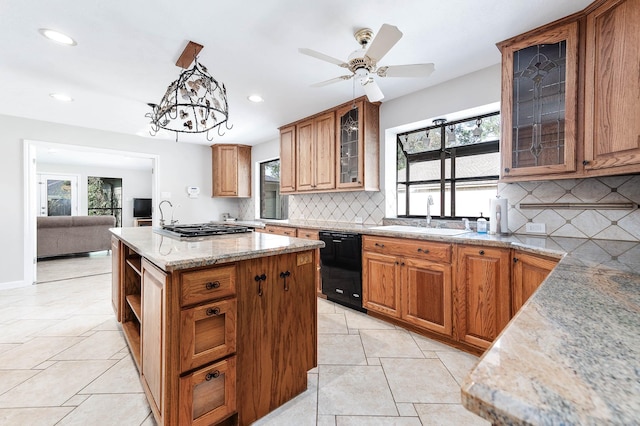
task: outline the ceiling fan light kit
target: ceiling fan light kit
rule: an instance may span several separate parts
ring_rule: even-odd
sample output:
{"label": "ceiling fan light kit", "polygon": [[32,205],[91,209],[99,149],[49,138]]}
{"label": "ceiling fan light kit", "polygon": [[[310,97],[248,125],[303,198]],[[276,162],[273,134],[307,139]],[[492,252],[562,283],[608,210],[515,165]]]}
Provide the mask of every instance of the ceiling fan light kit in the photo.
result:
{"label": "ceiling fan light kit", "polygon": [[337,82],[354,78],[359,81],[370,102],[376,102],[381,100],[385,97],[372,76],[382,77],[428,77],[434,70],[433,63],[377,67],[378,63],[401,38],[403,34],[397,27],[387,24],[383,24],[375,38],[373,38],[373,31],[366,27],[355,32],[354,37],[361,47],[350,54],[346,62],[307,48],[300,48],[299,52],[350,70],[352,74],[340,76],[329,80],[313,84],[312,87],[322,87]]}
{"label": "ceiling fan light kit", "polygon": [[153,110],[145,115],[151,120],[150,134],[154,136],[162,129],[176,132],[176,142],[180,133],[206,133],[207,140],[212,141],[213,139],[209,132],[217,127],[218,136],[223,136],[222,125],[229,131],[233,127],[228,125],[228,104],[225,86],[212,77],[205,66],[199,63],[196,56],[203,47],[190,41],[176,64],[184,68],[190,64],[190,60],[185,61],[184,57],[194,51],[192,58],[193,64],[191,68],[182,71],[178,79],[170,84],[159,104],[148,103]]}

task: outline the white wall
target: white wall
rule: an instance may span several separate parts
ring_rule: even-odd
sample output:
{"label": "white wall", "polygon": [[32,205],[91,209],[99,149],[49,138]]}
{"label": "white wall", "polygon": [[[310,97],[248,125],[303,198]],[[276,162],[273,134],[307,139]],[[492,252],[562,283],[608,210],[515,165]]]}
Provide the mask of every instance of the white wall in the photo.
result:
{"label": "white wall", "polygon": [[152,175],[151,170],[146,171],[100,166],[89,166],[66,164],[59,164],[43,163],[37,162],[36,169],[38,173],[74,174],[80,176],[78,185],[79,209],[79,215],[87,215],[87,178],[90,176],[99,177],[118,178],[122,178],[122,226],[126,227],[133,226],[133,198],[152,198]]}
{"label": "white wall", "polygon": [[[2,207],[0,211],[0,220],[3,225],[3,243],[0,247],[0,285],[21,283],[24,278],[24,255],[25,239],[24,235],[25,207],[23,184],[24,179],[23,160],[23,140],[31,140],[94,147],[108,149],[155,154],[159,156],[158,172],[159,182],[158,192],[171,192],[171,203],[181,205],[176,210],[175,217],[183,223],[207,221],[220,218],[223,212],[237,213],[238,205],[237,200],[211,198],[212,184],[211,154],[209,146],[179,143],[97,130],[0,115],[0,145],[2,149],[0,160],[0,189],[2,196]],[[186,191],[187,186],[199,186],[202,191],[198,199],[188,199]]]}

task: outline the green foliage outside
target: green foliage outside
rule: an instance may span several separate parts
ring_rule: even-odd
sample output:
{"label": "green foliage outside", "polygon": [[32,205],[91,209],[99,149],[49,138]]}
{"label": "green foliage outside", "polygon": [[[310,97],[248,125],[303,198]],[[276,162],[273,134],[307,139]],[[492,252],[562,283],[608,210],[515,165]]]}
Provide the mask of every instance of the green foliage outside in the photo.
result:
{"label": "green foliage outside", "polygon": [[87,190],[88,200],[88,215],[112,215],[116,217],[116,226],[121,226],[121,201],[122,179],[114,178],[88,177],[88,186]]}

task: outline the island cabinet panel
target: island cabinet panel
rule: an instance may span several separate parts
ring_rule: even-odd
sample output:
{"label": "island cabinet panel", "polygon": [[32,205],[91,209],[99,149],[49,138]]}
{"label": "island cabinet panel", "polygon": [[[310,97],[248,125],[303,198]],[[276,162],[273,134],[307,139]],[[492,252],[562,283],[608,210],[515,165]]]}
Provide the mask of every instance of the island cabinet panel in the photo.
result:
{"label": "island cabinet panel", "polygon": [[181,299],[180,297],[181,306],[187,306],[229,296],[235,294],[236,288],[236,274],[235,265],[221,267],[181,273]]}
{"label": "island cabinet panel", "polygon": [[246,261],[239,264],[238,307],[238,351],[237,355],[238,417],[240,425],[248,425],[307,389],[307,371],[317,366],[316,341],[317,337],[315,276],[316,270],[315,251],[301,252]]}
{"label": "island cabinet panel", "polygon": [[524,252],[517,250],[513,250],[512,278],[512,313],[515,314],[536,290],[558,263],[558,260],[545,257]]}
{"label": "island cabinet panel", "polygon": [[141,380],[148,393],[152,410],[162,416],[164,408],[164,389],[165,367],[164,363],[165,337],[164,333],[166,316],[165,292],[167,283],[167,274],[160,270],[145,259],[142,259],[142,317],[141,346],[142,350],[141,373]]}
{"label": "island cabinet panel", "polygon": [[457,245],[457,266],[455,270],[455,293],[457,312],[455,318],[456,322],[457,338],[461,341],[483,349],[487,349],[510,320],[510,249],[505,249],[466,245]]}
{"label": "island cabinet panel", "polygon": [[117,322],[122,322],[122,309],[121,304],[122,300],[121,295],[122,289],[120,288],[122,281],[121,274],[123,270],[123,266],[121,264],[122,259],[120,255],[120,241],[114,236],[111,237],[112,265],[112,305]]}
{"label": "island cabinet panel", "polygon": [[233,414],[236,409],[236,357],[234,356],[196,371],[180,378],[179,425],[205,426],[215,424]]}
{"label": "island cabinet panel", "polygon": [[182,310],[181,315],[180,343],[181,353],[181,371],[184,372],[226,356],[235,352],[236,348],[236,299],[218,301],[188,309]]}

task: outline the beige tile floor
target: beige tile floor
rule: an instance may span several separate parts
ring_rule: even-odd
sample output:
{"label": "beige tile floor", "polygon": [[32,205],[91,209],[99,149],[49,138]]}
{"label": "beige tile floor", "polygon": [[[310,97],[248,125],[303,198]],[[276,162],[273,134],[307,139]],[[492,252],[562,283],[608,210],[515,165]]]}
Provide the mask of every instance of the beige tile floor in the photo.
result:
{"label": "beige tile floor", "polygon": [[[113,316],[110,303],[110,261],[108,252],[89,257],[58,259],[38,263],[40,285],[0,291],[0,425],[138,425],[151,426],[155,425],[120,329]],[[254,425],[328,425],[339,426],[362,425],[479,425],[488,423],[465,410],[460,404],[460,385],[462,378],[476,361],[475,357],[330,302],[318,299],[319,338],[318,353],[319,366],[310,372],[308,390],[259,421]]]}

